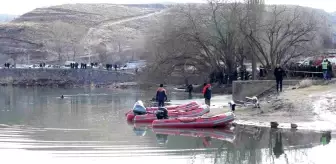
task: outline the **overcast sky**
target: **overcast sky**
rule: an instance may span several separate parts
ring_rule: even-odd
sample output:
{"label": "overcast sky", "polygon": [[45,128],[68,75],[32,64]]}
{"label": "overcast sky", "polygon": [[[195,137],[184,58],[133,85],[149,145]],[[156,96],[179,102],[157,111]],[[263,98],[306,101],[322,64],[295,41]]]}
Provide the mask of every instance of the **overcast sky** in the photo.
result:
{"label": "overcast sky", "polygon": [[[191,2],[204,2],[207,0],[1,0],[0,5],[0,13],[5,14],[10,14],[19,15],[30,11],[36,8],[41,7],[48,7],[48,6],[64,4],[69,3],[125,3],[123,4],[130,3],[148,3],[171,2],[180,2],[184,3]],[[311,7],[323,9],[329,12],[336,11],[336,0],[265,0],[267,4],[294,4]]]}

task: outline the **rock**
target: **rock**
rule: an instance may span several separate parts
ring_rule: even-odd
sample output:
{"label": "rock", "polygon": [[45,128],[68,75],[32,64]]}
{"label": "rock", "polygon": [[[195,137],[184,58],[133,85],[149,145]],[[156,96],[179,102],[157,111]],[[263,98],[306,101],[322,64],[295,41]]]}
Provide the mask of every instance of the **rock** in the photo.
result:
{"label": "rock", "polygon": [[237,125],[237,123],[232,123],[231,125],[234,127],[238,126]]}
{"label": "rock", "polygon": [[291,128],[293,129],[297,129],[298,125],[293,123],[291,123]]}
{"label": "rock", "polygon": [[278,125],[280,125],[276,122],[270,122],[271,128],[278,128]]}

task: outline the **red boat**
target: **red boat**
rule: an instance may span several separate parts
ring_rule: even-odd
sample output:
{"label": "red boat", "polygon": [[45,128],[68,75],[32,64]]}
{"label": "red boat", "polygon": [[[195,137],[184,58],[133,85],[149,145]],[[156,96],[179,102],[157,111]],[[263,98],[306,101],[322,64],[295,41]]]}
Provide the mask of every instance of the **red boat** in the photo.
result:
{"label": "red boat", "polygon": [[152,124],[153,128],[207,128],[220,127],[224,127],[226,126],[233,121],[234,121],[235,116],[233,113],[229,112],[229,113],[222,114],[210,117],[181,117],[168,119],[154,120]]}
{"label": "red boat", "polygon": [[[164,107],[169,111],[178,110],[180,110],[197,109],[200,105],[196,102],[189,102],[191,103],[180,105],[176,105],[168,106]],[[129,111],[125,114],[125,115],[127,119],[127,121],[133,121],[133,120],[135,116],[132,110],[131,110]],[[151,112],[154,113],[154,111],[158,110],[158,107],[147,107],[146,110],[147,112]]]}
{"label": "red boat", "polygon": [[215,139],[227,141],[233,143],[235,139],[235,135],[233,131],[227,128],[219,128],[195,129],[188,129],[182,128],[184,129],[179,129],[165,128],[167,129],[161,128],[152,128],[153,132],[157,134],[174,135],[174,136],[178,135],[180,136],[195,137],[199,138],[208,137]]}
{"label": "red boat", "polygon": [[[168,112],[168,116],[169,118],[186,117],[194,117],[201,116],[205,114],[210,112],[209,106],[205,105],[200,106],[183,110],[179,109],[180,110],[169,110]],[[134,117],[133,121],[137,123],[151,123],[155,120],[157,120],[157,115],[156,117],[155,113],[151,113],[143,115],[138,115]]]}

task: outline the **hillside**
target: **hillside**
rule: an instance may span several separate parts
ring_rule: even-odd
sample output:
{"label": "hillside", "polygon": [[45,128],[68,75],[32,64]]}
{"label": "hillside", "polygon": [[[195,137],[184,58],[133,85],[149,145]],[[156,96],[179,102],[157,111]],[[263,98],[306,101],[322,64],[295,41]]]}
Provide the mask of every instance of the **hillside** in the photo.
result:
{"label": "hillside", "polygon": [[[65,5],[55,6],[47,8],[39,8],[25,14],[10,22],[0,24],[0,56],[23,63],[29,58],[33,62],[37,62],[41,61],[48,62],[53,62],[69,60],[86,61],[90,60],[100,62],[114,62],[127,60],[141,55],[146,52],[145,47],[145,39],[154,33],[155,27],[161,27],[160,22],[165,16],[172,13],[174,5],[153,4],[135,5],[94,4],[67,4]],[[200,4],[204,8],[206,4]]]}
{"label": "hillside", "polygon": [[[82,46],[81,51],[78,50],[76,56],[82,56],[93,53],[91,49],[91,45],[84,45],[84,43],[98,44],[103,41],[108,45],[111,41],[110,38],[117,39],[112,35],[108,36],[107,32],[101,29],[106,24],[113,23],[116,25],[122,23],[123,20],[128,20],[132,21],[132,19],[156,12],[164,8],[164,6],[154,5],[123,5],[101,4],[78,4],[68,5],[63,5],[46,8],[39,8],[23,15],[9,23],[0,24],[0,54],[6,55],[10,58],[18,59],[19,62],[26,59],[28,54],[30,55],[30,59],[34,61],[58,60],[58,53],[64,58],[70,58],[67,55],[72,47],[68,47],[74,42]],[[132,29],[120,27],[116,32],[120,35],[128,32],[133,35],[135,33]],[[102,31],[105,38],[95,37],[95,36]],[[127,37],[122,46],[129,44]],[[63,42],[64,45],[57,47],[58,42]],[[73,35],[73,33],[78,33],[77,35]],[[137,30],[142,27],[137,27]],[[59,48],[63,48],[58,51]]]}

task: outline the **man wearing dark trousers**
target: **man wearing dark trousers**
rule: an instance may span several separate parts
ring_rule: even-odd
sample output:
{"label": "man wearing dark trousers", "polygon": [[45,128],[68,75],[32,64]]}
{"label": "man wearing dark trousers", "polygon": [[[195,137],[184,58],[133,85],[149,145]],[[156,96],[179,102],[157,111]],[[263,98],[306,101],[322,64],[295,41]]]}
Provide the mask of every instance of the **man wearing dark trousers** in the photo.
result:
{"label": "man wearing dark trousers", "polygon": [[278,63],[274,71],[274,75],[276,79],[276,87],[278,93],[280,88],[280,92],[282,92],[282,85],[283,77],[285,72],[284,71],[280,66]]}
{"label": "man wearing dark trousers", "polygon": [[163,87],[163,84],[160,84],[160,86],[157,90],[156,96],[156,100],[158,103],[158,107],[162,107],[164,106],[164,102],[167,101],[167,96],[166,91]]}
{"label": "man wearing dark trousers", "polygon": [[205,99],[205,104],[209,106],[210,106],[211,95],[212,93],[211,88],[211,84],[204,83],[204,86],[202,92]]}

